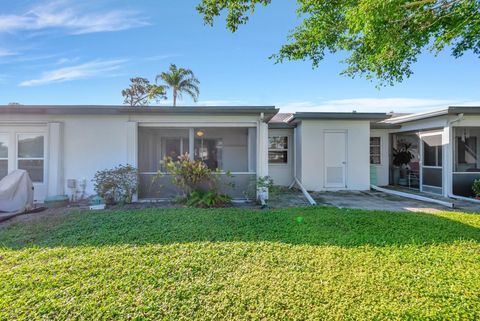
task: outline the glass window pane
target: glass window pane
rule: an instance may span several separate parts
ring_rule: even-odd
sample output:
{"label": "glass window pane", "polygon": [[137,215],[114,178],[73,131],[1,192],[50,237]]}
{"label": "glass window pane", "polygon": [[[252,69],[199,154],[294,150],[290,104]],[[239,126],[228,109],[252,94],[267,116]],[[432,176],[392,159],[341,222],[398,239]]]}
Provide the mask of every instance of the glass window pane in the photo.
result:
{"label": "glass window pane", "polygon": [[286,151],[269,151],[269,163],[287,163],[288,161],[288,152]]}
{"label": "glass window pane", "polygon": [[8,158],[8,135],[0,135],[0,158]]}
{"label": "glass window pane", "polygon": [[380,164],[380,156],[376,156],[372,155],[371,157],[370,155],[370,164]]}
{"label": "glass window pane", "polygon": [[269,149],[288,149],[288,137],[284,136],[280,137],[269,137]]}
{"label": "glass window pane", "polygon": [[8,160],[0,160],[0,180],[8,174]]}
{"label": "glass window pane", "polygon": [[18,138],[18,158],[44,158],[44,138],[42,135],[28,134],[21,134]]}
{"label": "glass window pane", "polygon": [[370,137],[370,144],[373,145],[379,146],[380,144],[380,137]]}
{"label": "glass window pane", "polygon": [[380,155],[380,146],[371,146],[370,149],[370,153],[374,155]]}
{"label": "glass window pane", "polygon": [[44,161],[42,160],[19,160],[18,164],[18,168],[21,169],[26,170],[29,174],[30,177],[33,182],[43,182],[44,175]]}
{"label": "glass window pane", "polygon": [[381,163],[380,158],[381,149],[380,144],[380,137],[370,137],[370,164],[379,164]]}

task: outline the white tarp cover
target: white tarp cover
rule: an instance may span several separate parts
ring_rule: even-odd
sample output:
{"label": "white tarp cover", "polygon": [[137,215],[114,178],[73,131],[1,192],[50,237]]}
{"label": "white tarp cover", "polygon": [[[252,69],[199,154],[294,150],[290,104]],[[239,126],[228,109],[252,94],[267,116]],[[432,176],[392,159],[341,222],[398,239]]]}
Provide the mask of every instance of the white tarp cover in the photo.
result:
{"label": "white tarp cover", "polygon": [[0,181],[0,212],[24,212],[33,208],[33,184],[26,170],[15,170]]}

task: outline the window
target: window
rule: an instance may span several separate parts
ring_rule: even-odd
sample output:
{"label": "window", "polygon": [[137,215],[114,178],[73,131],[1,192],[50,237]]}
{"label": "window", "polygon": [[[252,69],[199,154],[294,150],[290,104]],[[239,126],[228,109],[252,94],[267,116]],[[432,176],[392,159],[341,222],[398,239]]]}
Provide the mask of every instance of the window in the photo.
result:
{"label": "window", "polygon": [[8,174],[8,140],[9,136],[5,134],[0,134],[0,180]]}
{"label": "window", "polygon": [[269,137],[269,164],[284,164],[288,163],[288,136],[279,136],[277,137]]}
{"label": "window", "polygon": [[18,141],[17,145],[18,149],[17,157],[18,163],[18,169],[26,170],[29,174],[33,182],[39,183],[44,181],[44,136],[36,134],[19,134],[17,137]]}
{"label": "window", "polygon": [[377,165],[381,164],[381,138],[379,137],[370,137],[370,164]]}
{"label": "window", "polygon": [[442,141],[441,143],[442,135],[433,135],[431,136],[426,136],[422,138],[423,142],[424,151],[424,159],[423,166],[442,167]]}

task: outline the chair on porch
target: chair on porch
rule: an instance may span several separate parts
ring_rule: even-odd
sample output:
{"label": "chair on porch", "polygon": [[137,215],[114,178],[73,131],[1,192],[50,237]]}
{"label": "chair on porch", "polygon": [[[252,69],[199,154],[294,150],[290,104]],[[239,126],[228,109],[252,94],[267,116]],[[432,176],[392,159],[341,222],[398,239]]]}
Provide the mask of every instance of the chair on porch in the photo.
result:
{"label": "chair on porch", "polygon": [[420,180],[419,171],[419,162],[411,162],[409,165],[410,168],[408,172],[408,187],[411,188],[412,188],[412,186],[418,187],[419,185]]}

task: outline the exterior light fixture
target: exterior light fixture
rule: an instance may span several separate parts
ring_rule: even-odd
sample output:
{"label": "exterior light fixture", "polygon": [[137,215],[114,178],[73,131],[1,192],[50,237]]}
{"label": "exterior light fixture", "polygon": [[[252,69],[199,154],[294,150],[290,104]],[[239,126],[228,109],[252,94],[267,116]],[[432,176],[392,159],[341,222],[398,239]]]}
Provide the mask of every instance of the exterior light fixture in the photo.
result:
{"label": "exterior light fixture", "polygon": [[205,134],[203,130],[198,130],[196,133],[197,136],[199,137],[203,137]]}

